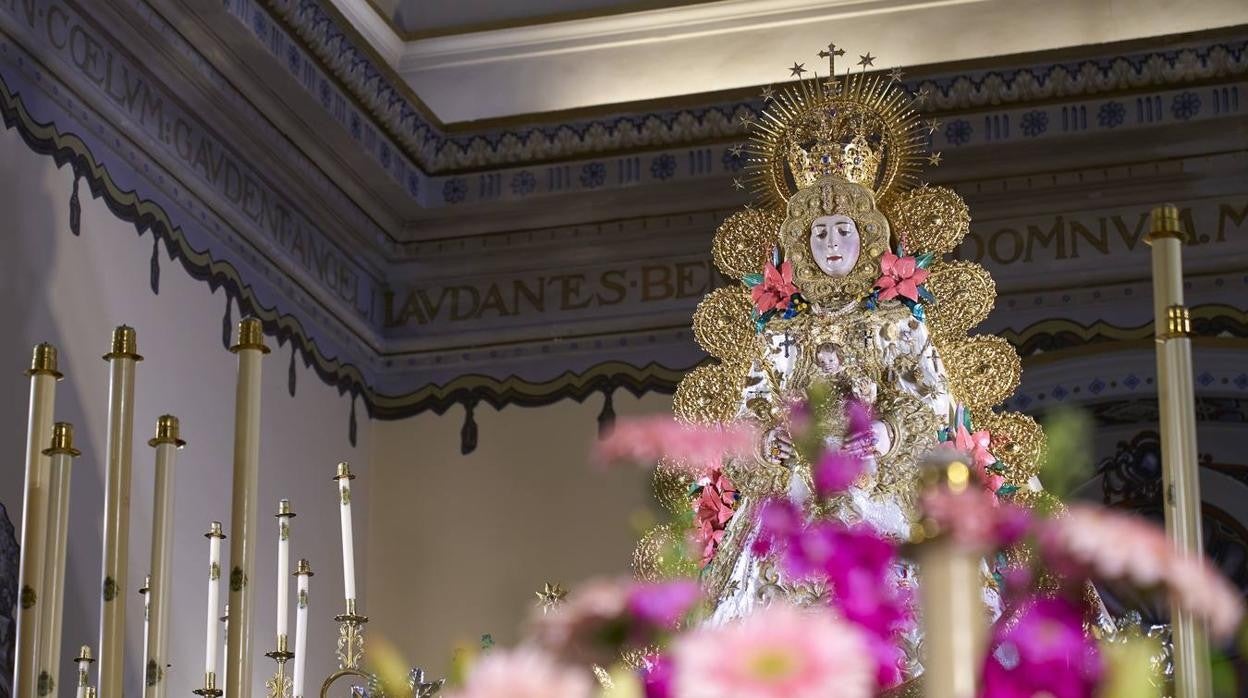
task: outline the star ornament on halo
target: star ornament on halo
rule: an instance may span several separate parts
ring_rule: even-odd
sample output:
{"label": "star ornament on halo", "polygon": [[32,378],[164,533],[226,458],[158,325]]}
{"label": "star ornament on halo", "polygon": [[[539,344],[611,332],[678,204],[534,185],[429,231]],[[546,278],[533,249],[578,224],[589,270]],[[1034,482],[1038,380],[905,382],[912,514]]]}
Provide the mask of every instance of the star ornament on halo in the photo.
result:
{"label": "star ornament on halo", "polygon": [[568,593],[560,583],[554,583],[546,582],[542,590],[535,592],[539,600],[539,604],[543,612],[546,613],[555,608],[564,601]]}
{"label": "star ornament on halo", "polygon": [[774,89],[769,85],[763,88],[761,93],[761,97],[764,103],[764,104],[771,101],[774,101]]}
{"label": "star ornament on halo", "polygon": [[890,80],[897,82],[901,82],[904,77],[904,72],[901,68],[897,67],[890,70],[889,75]]}
{"label": "star ornament on halo", "polygon": [[800,63],[794,62],[793,68],[790,68],[790,77],[801,77],[801,75],[807,71],[804,67],[804,63]]}
{"label": "star ornament on halo", "polygon": [[860,55],[860,61],[856,64],[864,68],[872,66],[876,57],[872,56],[869,52],[865,55]]}
{"label": "star ornament on halo", "polygon": [[935,166],[939,166],[942,161],[942,154],[938,151],[928,156],[928,164]]}

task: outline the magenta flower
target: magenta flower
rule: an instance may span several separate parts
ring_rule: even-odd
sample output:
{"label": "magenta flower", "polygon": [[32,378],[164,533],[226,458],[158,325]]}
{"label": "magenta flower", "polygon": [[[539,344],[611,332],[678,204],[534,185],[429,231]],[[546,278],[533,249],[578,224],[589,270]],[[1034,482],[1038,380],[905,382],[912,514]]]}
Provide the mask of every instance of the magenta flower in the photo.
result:
{"label": "magenta flower", "polygon": [[843,492],[862,474],[865,464],[864,460],[858,456],[840,451],[827,451],[821,457],[814,467],[813,478],[816,491],[819,496],[825,498]]}
{"label": "magenta flower", "polygon": [[652,583],[641,583],[634,587],[628,598],[628,610],[635,620],[642,624],[669,631],[676,629],[680,622],[698,602],[701,597],[701,590],[697,582],[690,580],[671,581]]}
{"label": "magenta flower", "polygon": [[915,302],[919,301],[918,286],[924,282],[930,274],[928,270],[918,268],[916,258],[912,256],[905,256],[901,257],[891,252],[887,252],[882,256],[880,261],[881,275],[875,283],[875,287],[880,290],[879,300],[889,300],[900,296]]}
{"label": "magenta flower", "polygon": [[645,698],[674,698],[673,684],[674,669],[671,659],[666,655],[658,655],[646,658],[641,673],[641,680]]}
{"label": "magenta flower", "polygon": [[760,314],[773,310],[782,311],[786,309],[793,295],[798,294],[798,289],[793,282],[793,271],[791,262],[785,260],[779,268],[770,262],[765,268],[762,282],[752,288],[751,293],[756,308]]}
{"label": "magenta flower", "polygon": [[1037,599],[1020,611],[1017,623],[1000,623],[993,644],[994,650],[985,662],[982,697],[987,698],[1032,698],[1041,694],[1057,698],[1092,698],[1104,669],[1095,640],[1084,634],[1080,609],[1070,601],[1061,597]]}

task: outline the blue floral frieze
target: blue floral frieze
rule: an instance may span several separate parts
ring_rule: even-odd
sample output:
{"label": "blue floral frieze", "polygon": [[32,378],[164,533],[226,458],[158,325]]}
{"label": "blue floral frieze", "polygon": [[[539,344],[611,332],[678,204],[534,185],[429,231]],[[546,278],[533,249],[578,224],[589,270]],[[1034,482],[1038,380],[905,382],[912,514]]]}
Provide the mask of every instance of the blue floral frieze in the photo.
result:
{"label": "blue floral frieze", "polygon": [[651,176],[656,179],[664,181],[672,177],[676,172],[676,158],[670,154],[662,154],[653,158],[650,169]]}
{"label": "blue floral frieze", "polygon": [[964,119],[955,119],[946,126],[945,135],[947,141],[954,146],[958,146],[966,144],[970,140],[973,133],[973,127],[970,122]]}
{"label": "blue floral frieze", "polygon": [[1100,127],[1110,129],[1116,128],[1124,123],[1126,114],[1126,108],[1121,102],[1115,101],[1110,101],[1101,105],[1097,113],[1097,122]]}
{"label": "blue floral frieze", "polygon": [[1042,134],[1047,130],[1048,124],[1048,116],[1047,112],[1040,110],[1033,110],[1024,114],[1021,123],[1021,129],[1024,134],[1029,137],[1036,137]]}
{"label": "blue floral frieze", "polygon": [[1171,112],[1176,119],[1185,120],[1189,120],[1199,113],[1201,106],[1201,101],[1199,96],[1195,92],[1185,91],[1175,96],[1172,101]]}

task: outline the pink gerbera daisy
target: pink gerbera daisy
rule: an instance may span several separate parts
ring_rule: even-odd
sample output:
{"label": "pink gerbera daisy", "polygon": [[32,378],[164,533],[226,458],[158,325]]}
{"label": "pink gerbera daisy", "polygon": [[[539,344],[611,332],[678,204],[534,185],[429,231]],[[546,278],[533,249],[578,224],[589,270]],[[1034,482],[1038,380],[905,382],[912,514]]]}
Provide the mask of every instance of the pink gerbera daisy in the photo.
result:
{"label": "pink gerbera daisy", "polygon": [[675,695],[686,698],[865,698],[872,695],[876,687],[874,663],[865,638],[856,627],[841,620],[826,609],[801,611],[786,605],[774,605],[727,626],[701,628],[678,639],[672,649]]}
{"label": "pink gerbera daisy", "polygon": [[493,650],[473,666],[464,685],[460,689],[448,694],[447,698],[590,698],[592,687],[588,672],[571,668],[558,663],[550,656],[534,648],[524,646],[511,650]]}

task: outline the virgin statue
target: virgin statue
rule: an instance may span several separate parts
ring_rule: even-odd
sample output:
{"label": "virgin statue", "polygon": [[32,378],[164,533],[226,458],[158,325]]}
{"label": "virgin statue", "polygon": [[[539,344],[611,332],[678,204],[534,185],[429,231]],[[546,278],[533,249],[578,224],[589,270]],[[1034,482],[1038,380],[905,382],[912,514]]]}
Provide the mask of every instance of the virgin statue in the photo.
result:
{"label": "virgin statue", "polygon": [[[975,459],[982,481],[997,495],[1026,503],[1044,496],[1035,475],[1044,436],[1033,420],[1021,414],[993,411],[1017,387],[1021,360],[1006,341],[993,336],[965,336],[991,309],[996,289],[986,270],[973,263],[942,260],[968,232],[969,216],[962,200],[950,189],[918,185],[919,166],[940,158],[923,154],[933,127],[920,121],[901,85],[880,76],[849,75],[802,80],[779,92],[765,105],[752,134],[749,170],[758,202],[724,220],[712,248],[719,269],[744,283],[714,290],[699,306],[694,318],[695,337],[719,361],[694,369],[679,386],[674,401],[677,417],[696,424],[750,420],[762,435],[754,458],[728,462],[694,487],[714,495],[716,515],[697,518],[705,552],[701,579],[715,607],[709,623],[727,622],[781,597],[798,604],[815,602],[826,593],[815,584],[785,579],[774,559],[754,553],[761,501],[784,496],[809,512],[867,526],[896,541],[909,541],[917,521],[915,494],[919,460],[942,439],[952,439]],[[832,423],[822,425],[828,445],[858,453],[868,465],[863,475],[831,503],[813,497],[811,466],[790,435],[790,407],[817,383],[832,404],[856,400],[871,406],[871,437],[848,439],[837,409],[822,410]],[[903,637],[907,676],[918,675],[920,638],[917,630]],[[1001,613],[991,560],[983,568],[985,605],[991,614]],[[901,588],[917,584],[914,566],[903,561],[896,566],[893,582]]]}

